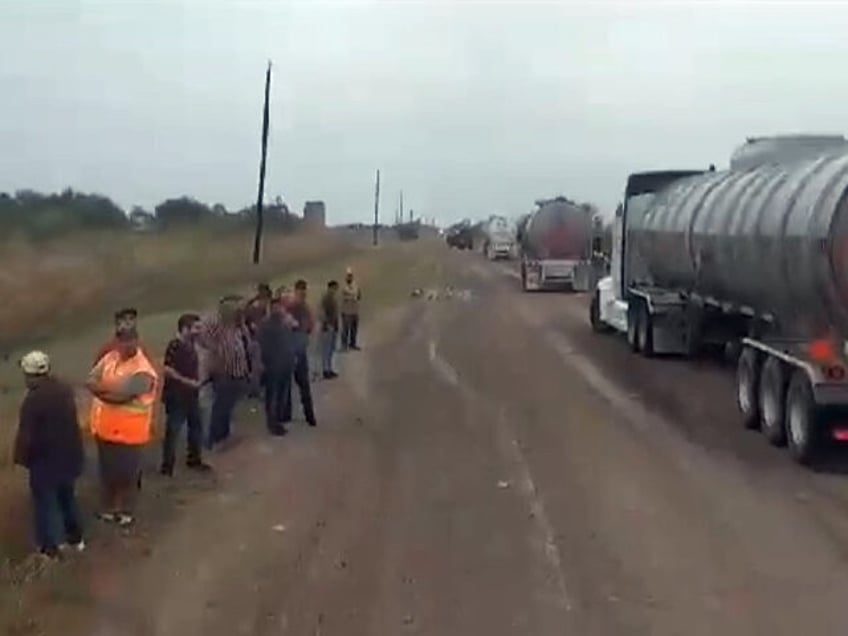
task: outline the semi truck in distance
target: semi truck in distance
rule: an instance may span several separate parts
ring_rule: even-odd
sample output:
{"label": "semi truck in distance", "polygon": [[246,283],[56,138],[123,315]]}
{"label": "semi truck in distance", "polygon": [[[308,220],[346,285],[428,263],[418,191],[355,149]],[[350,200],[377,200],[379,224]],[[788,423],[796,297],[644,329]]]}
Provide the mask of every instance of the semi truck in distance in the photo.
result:
{"label": "semi truck in distance", "polygon": [[751,138],[732,155],[729,171],[697,170],[637,173],[628,177],[624,198],[614,221],[610,276],[599,281],[590,304],[590,321],[594,330],[623,332],[631,349],[648,357],[661,352],[694,356],[704,347],[719,346],[736,357],[736,399],[744,427],[760,430],[772,445],[785,446],[798,463],[811,463],[826,440],[848,440],[848,164],[848,142],[842,136],[795,136]]}
{"label": "semi truck in distance", "polygon": [[472,250],[474,245],[473,236],[473,230],[469,222],[463,221],[448,228],[446,235],[446,242],[449,247],[455,248],[461,250]]}
{"label": "semi truck in distance", "polygon": [[515,248],[515,233],[513,228],[508,219],[502,216],[495,215],[491,215],[485,223],[483,227],[483,253],[488,260],[511,259],[513,256]]}
{"label": "semi truck in distance", "polygon": [[526,291],[556,288],[578,291],[590,291],[594,283],[593,236],[594,225],[592,212],[564,197],[536,201],[536,209],[521,219],[517,229],[517,236],[522,287]]}

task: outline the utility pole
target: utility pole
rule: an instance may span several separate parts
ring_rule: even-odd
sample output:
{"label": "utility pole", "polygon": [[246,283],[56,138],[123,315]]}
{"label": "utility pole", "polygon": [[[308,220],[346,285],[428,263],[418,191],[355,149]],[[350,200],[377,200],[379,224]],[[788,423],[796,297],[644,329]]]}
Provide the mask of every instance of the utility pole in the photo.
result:
{"label": "utility pole", "polygon": [[267,66],[265,82],[264,103],[262,128],[261,139],[261,157],[259,173],[259,179],[256,215],[256,227],[253,252],[253,265],[258,264],[260,260],[263,226],[263,206],[266,166],[267,147],[269,128],[269,109],[271,74],[271,62],[269,61]]}
{"label": "utility pole", "polygon": [[413,211],[411,208],[409,211],[409,223],[412,223],[413,221]]}
{"label": "utility pole", "polygon": [[379,214],[379,204],[380,182],[380,170],[378,169],[376,173],[375,198],[374,207],[373,241],[374,246],[378,246],[378,236]]}
{"label": "utility pole", "polygon": [[403,210],[403,192],[404,191],[400,190],[399,195],[399,223],[402,224],[403,222],[404,215]]}

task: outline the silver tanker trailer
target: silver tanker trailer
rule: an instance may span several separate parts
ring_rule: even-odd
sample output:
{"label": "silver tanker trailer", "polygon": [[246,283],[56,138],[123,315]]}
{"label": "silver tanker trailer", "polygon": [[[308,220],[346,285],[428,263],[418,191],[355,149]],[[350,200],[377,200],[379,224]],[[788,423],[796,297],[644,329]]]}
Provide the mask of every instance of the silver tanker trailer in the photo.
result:
{"label": "silver tanker trailer", "polygon": [[537,209],[522,218],[518,225],[517,231],[522,287],[526,291],[554,288],[564,288],[576,291],[590,291],[594,286],[594,262],[592,258],[593,219],[591,211],[584,208],[564,197],[558,197],[553,199],[536,201]]}
{"label": "silver tanker trailer", "polygon": [[774,446],[787,444],[794,459],[807,464],[827,438],[848,440],[848,230],[848,142],[842,137],[795,136],[751,139],[733,154],[730,170],[651,172],[630,175],[614,225],[611,275],[598,283],[589,311],[593,329],[625,332],[631,349],[649,357],[656,353],[696,354],[704,345],[719,345],[738,354],[736,381],[737,402],[746,428],[759,429]]}

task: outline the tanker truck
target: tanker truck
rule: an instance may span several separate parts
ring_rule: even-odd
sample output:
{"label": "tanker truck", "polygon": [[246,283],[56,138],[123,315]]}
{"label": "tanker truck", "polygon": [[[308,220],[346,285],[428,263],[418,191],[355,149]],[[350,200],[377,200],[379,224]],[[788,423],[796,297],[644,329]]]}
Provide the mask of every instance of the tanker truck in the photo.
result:
{"label": "tanker truck", "polygon": [[590,291],[594,284],[592,251],[593,221],[592,212],[564,197],[559,197],[552,199],[535,201],[537,208],[519,221],[517,232],[522,285],[524,292],[552,288],[570,289],[574,291]]}
{"label": "tanker truck", "polygon": [[483,230],[484,237],[483,244],[483,253],[488,260],[509,259],[513,257],[515,245],[515,234],[508,220],[504,217],[496,215],[491,215],[484,225]]}
{"label": "tanker truck", "polygon": [[599,281],[590,306],[590,321],[595,331],[623,331],[631,349],[648,357],[661,352],[693,356],[705,347],[721,347],[736,358],[736,401],[744,427],[761,431],[771,444],[787,448],[798,463],[811,463],[826,440],[848,440],[848,237],[848,142],[842,137],[800,136],[750,139],[732,155],[730,170],[648,172],[630,175],[614,224],[611,275]]}

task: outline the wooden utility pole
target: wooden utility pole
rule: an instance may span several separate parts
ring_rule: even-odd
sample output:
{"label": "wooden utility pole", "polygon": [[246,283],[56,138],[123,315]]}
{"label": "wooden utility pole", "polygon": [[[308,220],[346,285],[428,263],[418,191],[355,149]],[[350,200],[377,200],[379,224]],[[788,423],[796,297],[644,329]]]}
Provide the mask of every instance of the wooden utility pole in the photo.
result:
{"label": "wooden utility pole", "polygon": [[376,173],[375,198],[374,207],[373,239],[373,245],[378,246],[378,236],[379,214],[379,204],[380,182],[380,170],[378,169]]}
{"label": "wooden utility pole", "polygon": [[262,128],[261,137],[261,159],[260,163],[258,193],[256,211],[256,226],[253,253],[253,263],[258,264],[260,260],[263,226],[263,206],[266,166],[267,147],[269,128],[269,118],[271,71],[271,62],[269,61],[267,66],[265,82],[264,103]]}

